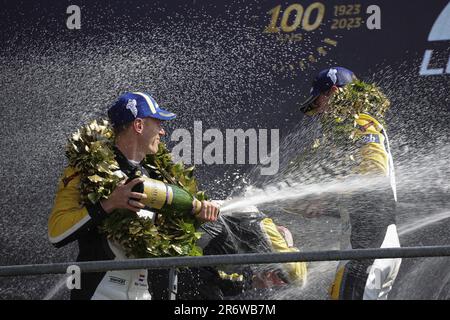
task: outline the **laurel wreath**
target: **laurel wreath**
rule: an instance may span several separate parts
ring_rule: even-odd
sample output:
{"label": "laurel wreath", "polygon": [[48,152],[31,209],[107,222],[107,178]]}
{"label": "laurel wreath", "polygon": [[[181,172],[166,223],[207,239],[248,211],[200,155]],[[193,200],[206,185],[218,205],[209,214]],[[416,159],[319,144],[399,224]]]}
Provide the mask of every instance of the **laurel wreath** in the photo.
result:
{"label": "laurel wreath", "polygon": [[[119,244],[124,250],[128,257],[139,258],[176,256],[195,256],[202,255],[202,250],[195,244],[202,234],[196,231],[200,224],[189,212],[181,214],[158,214],[155,223],[149,218],[140,217],[132,211],[120,209],[112,212],[100,225],[99,231],[106,234],[107,238]],[[80,174],[80,183],[78,187],[81,195],[81,205],[94,204],[103,199],[107,199],[117,185],[123,178],[116,174],[119,167],[113,150],[114,140],[114,134],[112,128],[107,120],[93,121],[77,130],[69,139],[66,148],[66,154],[70,166],[74,167]],[[175,184],[183,188],[199,200],[206,200],[207,198],[204,192],[198,192],[197,182],[194,176],[194,167],[187,168],[181,163],[173,163],[171,155],[163,143],[159,143],[159,151],[154,155],[148,155],[144,160],[144,167],[157,175],[158,179],[166,183]]]}

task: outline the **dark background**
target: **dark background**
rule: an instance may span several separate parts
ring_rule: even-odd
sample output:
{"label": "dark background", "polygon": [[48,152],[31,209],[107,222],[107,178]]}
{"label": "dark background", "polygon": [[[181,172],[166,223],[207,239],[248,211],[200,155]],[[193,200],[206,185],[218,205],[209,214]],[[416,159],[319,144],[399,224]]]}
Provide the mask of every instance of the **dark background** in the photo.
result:
{"label": "dark background", "polygon": [[[421,76],[419,72],[425,50],[435,50],[430,67],[444,69],[450,56],[449,41],[428,42],[428,35],[437,17],[449,1],[321,1],[325,6],[325,15],[320,27],[312,31],[305,31],[300,27],[293,33],[269,34],[263,32],[270,20],[269,10],[278,5],[284,10],[295,1],[147,1],[1,1],[0,20],[0,120],[0,261],[1,265],[57,262],[74,260],[76,253],[75,244],[56,251],[48,242],[46,224],[53,200],[57,180],[65,164],[64,145],[69,134],[91,119],[105,116],[105,110],[119,94],[127,90],[151,92],[160,105],[178,114],[178,118],[167,126],[168,137],[175,128],[186,128],[192,132],[194,120],[203,121],[203,128],[234,129],[279,129],[281,137],[280,163],[296,148],[288,138],[297,132],[302,116],[295,104],[308,96],[312,77],[321,69],[334,65],[347,66],[363,79],[377,82],[391,99],[393,106],[390,115],[392,148],[395,157],[401,165],[416,146],[437,141],[447,145],[450,75]],[[253,165],[198,165],[197,174],[203,188],[214,198],[223,198],[236,193],[246,184],[241,179],[251,173],[251,183],[269,182],[273,177],[261,177]],[[0,298],[42,299],[57,282],[58,276],[0,279]],[[335,4],[361,4],[361,13],[353,17],[367,20],[366,8],[373,3],[381,7],[381,30],[368,30],[364,22],[359,28],[332,30]],[[301,245],[304,239],[319,231],[328,232],[327,227],[310,220],[279,216],[285,224],[306,226],[308,230],[296,234],[301,249],[326,248],[327,244]],[[448,243],[448,228],[441,224],[430,232],[404,239],[407,245]],[[66,26],[66,8],[73,3],[81,8],[81,30],[69,30]],[[294,33],[304,38],[297,42],[279,40]],[[438,298],[424,289],[425,294],[408,297]],[[313,1],[296,1],[306,9]],[[322,56],[316,50],[322,46],[327,55]],[[335,45],[324,43],[325,38],[335,41]],[[398,293],[404,289],[396,289],[398,298],[409,296]],[[331,236],[328,243],[332,246],[336,240]],[[404,270],[408,271],[409,265],[404,263]],[[441,192],[438,197],[449,197]],[[168,139],[169,147],[175,144]]]}

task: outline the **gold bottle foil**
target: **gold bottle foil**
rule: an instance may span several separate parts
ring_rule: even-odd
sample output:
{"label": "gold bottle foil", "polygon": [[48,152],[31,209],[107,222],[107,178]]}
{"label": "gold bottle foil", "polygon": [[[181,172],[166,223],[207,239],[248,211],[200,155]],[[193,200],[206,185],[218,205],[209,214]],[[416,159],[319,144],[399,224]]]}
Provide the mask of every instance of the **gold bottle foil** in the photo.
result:
{"label": "gold bottle foil", "polygon": [[173,198],[173,193],[171,188],[167,188],[163,182],[156,180],[148,178],[143,178],[145,179],[144,184],[144,192],[147,196],[147,198],[141,200],[142,203],[151,208],[160,209],[164,206],[166,202],[171,203]]}

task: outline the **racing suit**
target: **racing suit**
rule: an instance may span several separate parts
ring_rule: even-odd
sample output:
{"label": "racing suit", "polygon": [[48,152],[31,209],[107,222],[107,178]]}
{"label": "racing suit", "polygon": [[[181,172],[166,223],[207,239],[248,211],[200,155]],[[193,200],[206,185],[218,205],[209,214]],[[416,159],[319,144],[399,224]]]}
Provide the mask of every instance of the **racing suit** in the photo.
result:
{"label": "racing suit", "polygon": [[[108,239],[98,231],[98,226],[108,216],[99,203],[80,206],[80,193],[78,187],[80,180],[80,175],[74,168],[69,166],[64,171],[59,181],[55,201],[48,222],[48,234],[50,242],[57,247],[63,246],[73,241],[78,240],[79,253],[76,261],[111,260],[122,260],[127,258],[121,247]],[[149,292],[147,269],[133,270],[85,273],[81,274],[81,289],[72,289],[71,294],[71,299],[76,300],[80,299],[121,300],[148,300],[152,298]],[[118,149],[114,148],[115,155],[121,171],[129,177],[135,176],[135,171],[140,170],[142,174],[153,178],[157,178],[154,173],[147,171],[142,165],[131,163]],[[142,210],[137,214],[149,216],[154,220],[156,215],[151,211]]]}
{"label": "racing suit", "polygon": [[[252,211],[241,212],[220,216],[217,221],[203,224],[200,228],[203,233],[202,237],[197,244],[202,247],[204,255],[218,255],[244,253],[295,252],[299,250],[288,244],[273,221],[255,207],[251,207]],[[274,264],[255,267],[243,266],[223,266],[218,269],[211,267],[180,269],[178,275],[178,299],[223,299],[234,296],[251,289],[256,276],[265,272],[274,272],[283,284],[306,282],[307,271],[306,263],[302,262]],[[152,273],[151,285],[160,288],[152,288],[153,292],[161,291],[154,298],[159,299],[164,299],[168,296],[166,291],[168,278],[167,273],[159,275],[160,279],[152,279],[156,275]]]}
{"label": "racing suit", "polygon": [[[396,226],[395,207],[397,199],[396,192],[394,167],[387,134],[384,128],[375,118],[366,114],[359,114],[355,121],[355,128],[352,133],[353,143],[348,150],[352,173],[359,175],[371,175],[385,178],[381,187],[364,189],[364,184],[362,190],[343,194],[338,197],[338,209],[341,219],[341,249],[379,248],[400,247]],[[330,290],[331,299],[362,299],[367,300],[386,299],[391,289],[400,268],[401,259],[397,258],[383,259],[356,261],[344,261],[339,263],[333,284]]]}

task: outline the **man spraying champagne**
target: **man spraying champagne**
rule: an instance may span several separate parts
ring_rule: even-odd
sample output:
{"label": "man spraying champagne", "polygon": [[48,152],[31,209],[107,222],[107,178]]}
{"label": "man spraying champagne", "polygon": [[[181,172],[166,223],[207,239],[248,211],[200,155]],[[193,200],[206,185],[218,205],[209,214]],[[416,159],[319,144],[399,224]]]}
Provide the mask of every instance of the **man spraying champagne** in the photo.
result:
{"label": "man spraying champagne", "polygon": [[[161,123],[174,119],[176,115],[161,108],[149,94],[138,92],[129,92],[122,95],[108,110],[109,119],[112,126],[112,132],[106,124],[91,123],[75,134],[69,142],[66,152],[70,162],[59,182],[54,205],[48,223],[48,233],[51,243],[59,248],[77,239],[79,247],[78,261],[125,259],[129,256],[152,256],[164,253],[184,255],[195,254],[195,248],[184,239],[197,239],[194,232],[189,233],[177,244],[174,236],[169,233],[174,229],[182,233],[190,228],[195,230],[190,221],[216,221],[219,209],[217,205],[208,201],[200,201],[176,186],[171,186],[159,181],[160,176],[155,168],[149,165],[147,157],[157,154],[161,136],[166,135]],[[70,299],[151,299],[147,279],[147,270],[128,270],[81,274],[81,290],[72,290]],[[126,183],[127,178],[121,179],[112,173],[118,169],[127,177],[137,177]],[[176,225],[180,219],[172,219],[177,215],[184,218],[184,224],[180,226]],[[135,213],[149,217],[140,221]],[[167,223],[172,223],[170,228],[163,228]],[[157,223],[151,223],[157,221],[157,216],[163,216]],[[133,189],[140,184],[140,190]],[[149,226],[146,232],[141,231]]]}

